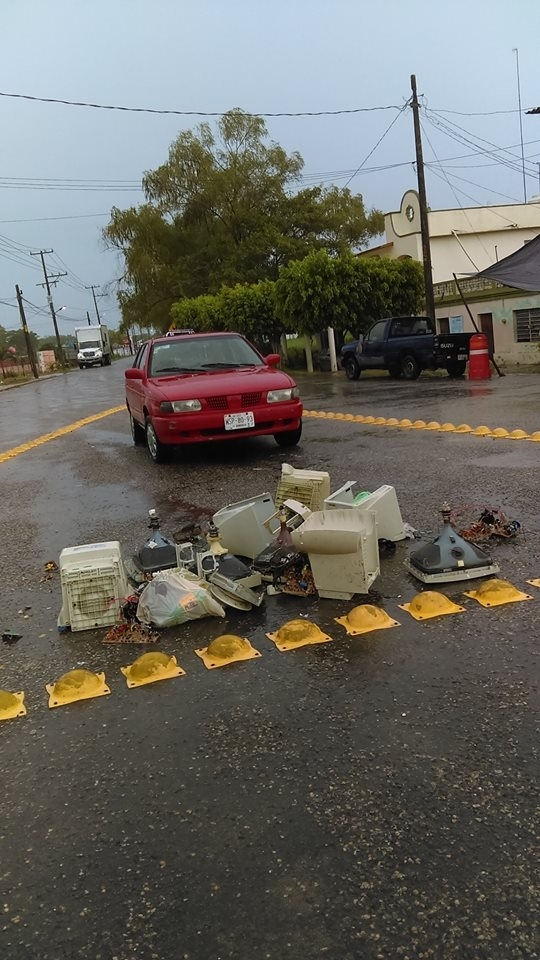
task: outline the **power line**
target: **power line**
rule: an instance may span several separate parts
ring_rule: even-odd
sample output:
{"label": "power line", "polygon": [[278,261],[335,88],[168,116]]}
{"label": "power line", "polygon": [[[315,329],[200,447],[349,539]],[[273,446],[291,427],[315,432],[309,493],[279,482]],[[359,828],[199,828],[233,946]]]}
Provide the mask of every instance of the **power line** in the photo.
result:
{"label": "power line", "polygon": [[409,101],[403,105],[399,112],[393,119],[376,143],[358,167],[349,178],[344,185],[343,189],[347,188],[349,184],[360,171],[366,162],[373,154],[380,144],[385,138],[404,111],[409,105]]}
{"label": "power line", "polygon": [[[55,98],[48,98],[16,93],[0,92],[0,97],[25,100],[29,101],[125,112],[165,115],[211,117],[222,117],[231,111],[202,111],[139,107],[131,107]],[[256,117],[307,117],[347,115],[396,109],[400,110],[400,106],[392,105],[363,107],[347,109],[289,112],[262,112],[252,113],[248,111],[241,111],[245,116]]]}
{"label": "power line", "polygon": [[0,224],[23,223],[29,223],[42,222],[57,221],[72,220],[88,218],[110,218],[110,211],[104,213],[88,214],[47,217],[33,218],[20,218],[5,220],[0,220]]}

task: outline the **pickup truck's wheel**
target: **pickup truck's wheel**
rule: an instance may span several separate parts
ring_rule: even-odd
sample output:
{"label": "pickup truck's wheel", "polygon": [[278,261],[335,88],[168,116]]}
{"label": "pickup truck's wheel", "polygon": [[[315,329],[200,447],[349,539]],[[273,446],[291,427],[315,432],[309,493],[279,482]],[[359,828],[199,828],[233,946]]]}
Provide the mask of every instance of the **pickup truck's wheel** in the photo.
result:
{"label": "pickup truck's wheel", "polygon": [[465,372],[466,368],[466,361],[449,361],[447,365],[447,371],[450,378],[458,378],[463,376]]}
{"label": "pickup truck's wheel", "polygon": [[402,376],[407,380],[414,380],[418,378],[421,372],[420,366],[415,356],[413,355],[406,355],[402,358],[401,367]]}
{"label": "pickup truck's wheel", "polygon": [[154,427],[150,418],[146,418],[146,439],[148,451],[153,462],[158,464],[167,462],[171,459],[172,451],[172,447],[162,444],[158,438]]}
{"label": "pickup truck's wheel", "polygon": [[132,437],[133,441],[135,445],[142,445],[145,441],[146,437],[145,430],[134,419],[130,411],[129,415],[130,419],[130,425]]}
{"label": "pickup truck's wheel", "polygon": [[302,423],[296,430],[274,434],[274,438],[277,444],[281,447],[289,447],[297,445],[299,443],[302,433]]}
{"label": "pickup truck's wheel", "polygon": [[353,357],[350,357],[345,360],[344,367],[345,373],[348,380],[357,380],[359,377],[361,372],[359,367],[356,361]]}
{"label": "pickup truck's wheel", "polygon": [[400,379],[402,376],[402,368],[398,365],[393,365],[388,367],[390,378],[395,379]]}

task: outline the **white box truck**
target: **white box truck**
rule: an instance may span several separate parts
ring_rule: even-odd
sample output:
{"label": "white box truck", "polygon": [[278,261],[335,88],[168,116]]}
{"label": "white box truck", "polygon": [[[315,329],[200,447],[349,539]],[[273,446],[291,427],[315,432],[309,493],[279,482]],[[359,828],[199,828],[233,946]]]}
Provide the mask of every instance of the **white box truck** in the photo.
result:
{"label": "white box truck", "polygon": [[77,361],[81,369],[92,366],[101,366],[110,365],[111,361],[111,350],[109,333],[106,325],[102,324],[96,324],[75,329],[75,334],[77,346]]}

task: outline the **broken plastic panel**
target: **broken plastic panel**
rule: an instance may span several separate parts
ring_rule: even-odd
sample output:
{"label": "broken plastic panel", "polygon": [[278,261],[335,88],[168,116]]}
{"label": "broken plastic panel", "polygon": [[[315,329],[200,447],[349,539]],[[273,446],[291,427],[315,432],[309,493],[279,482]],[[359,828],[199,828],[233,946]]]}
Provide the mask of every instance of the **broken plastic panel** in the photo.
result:
{"label": "broken plastic panel", "polygon": [[212,669],[221,667],[233,663],[253,659],[261,656],[260,652],[253,647],[247,638],[232,634],[225,634],[216,638],[205,648],[195,650],[196,655],[200,657],[207,668]]}
{"label": "broken plastic panel", "polygon": [[483,550],[459,536],[452,526],[450,520],[451,511],[448,504],[444,504],[441,510],[443,521],[443,529],[436,539],[414,551],[404,563],[408,571],[417,579],[426,583],[441,583],[468,580],[492,575],[499,572],[499,567]]}
{"label": "broken plastic panel", "polygon": [[4,690],[0,690],[0,721],[12,719],[25,716],[27,712],[24,702],[25,695],[23,691],[15,693]]}
{"label": "broken plastic panel", "polygon": [[370,511],[341,509],[314,512],[291,536],[296,549],[308,555],[316,589],[321,597],[350,600],[356,594],[366,594],[380,571],[375,516]]}
{"label": "broken plastic panel", "polygon": [[353,488],[357,485],[357,481],[348,481],[341,488],[325,499],[325,507],[332,509],[355,508],[361,510],[371,511],[375,514],[377,526],[377,537],[383,539],[395,542],[407,538],[394,486],[384,485],[370,493],[363,491],[355,493]]}
{"label": "broken plastic panel", "polygon": [[319,627],[311,621],[298,618],[287,622],[275,632],[267,633],[267,637],[273,641],[277,648],[282,652],[308,645],[330,642],[333,638],[328,635],[323,633]]}
{"label": "broken plastic panel", "polygon": [[371,604],[363,604],[355,607],[346,615],[340,618],[336,618],[336,622],[344,627],[349,635],[353,636],[365,634],[373,631],[395,627],[400,625],[399,622],[391,618],[384,610]]}
{"label": "broken plastic panel", "polygon": [[46,689],[49,694],[49,709],[79,701],[107,695],[111,692],[105,681],[105,673],[96,673],[83,669],[76,669],[66,673],[53,683],[46,685]]}
{"label": "broken plastic panel", "polygon": [[215,571],[208,578],[210,590],[218,599],[228,605],[245,610],[260,606],[263,599],[263,593],[254,591],[252,587],[261,585],[262,581],[261,574],[256,572],[242,579],[233,580]]}
{"label": "broken plastic panel", "polygon": [[153,651],[144,654],[138,658],[131,664],[125,667],[121,667],[121,672],[125,675],[128,688],[145,685],[163,680],[185,675],[185,671],[179,666],[174,656],[158,651]]}
{"label": "broken plastic panel", "polygon": [[305,470],[294,468],[290,464],[282,463],[282,474],[278,486],[275,501],[277,508],[283,505],[284,501],[291,498],[300,502],[313,511],[323,510],[325,498],[330,495],[330,475],[324,471]]}
{"label": "broken plastic panel", "polygon": [[482,584],[475,590],[467,592],[466,596],[474,599],[484,607],[491,607],[533,599],[533,597],[521,591],[508,581],[503,579],[491,579]]}
{"label": "broken plastic panel", "polygon": [[435,591],[424,591],[419,593],[409,603],[399,604],[400,608],[409,613],[415,620],[420,621],[442,616],[464,612],[464,608],[455,603],[442,593]]}
{"label": "broken plastic panel", "polygon": [[213,515],[213,522],[218,528],[230,552],[234,554],[253,559],[271,542],[279,529],[279,523],[276,518],[276,509],[273,498],[269,492],[261,495],[227,505]]}

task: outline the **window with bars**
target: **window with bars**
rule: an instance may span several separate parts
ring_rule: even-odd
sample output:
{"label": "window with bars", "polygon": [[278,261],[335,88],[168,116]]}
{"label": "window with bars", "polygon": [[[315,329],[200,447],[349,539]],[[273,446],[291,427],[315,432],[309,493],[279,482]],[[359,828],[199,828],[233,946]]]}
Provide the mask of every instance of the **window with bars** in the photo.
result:
{"label": "window with bars", "polygon": [[516,342],[535,342],[540,341],[540,308],[514,310]]}

